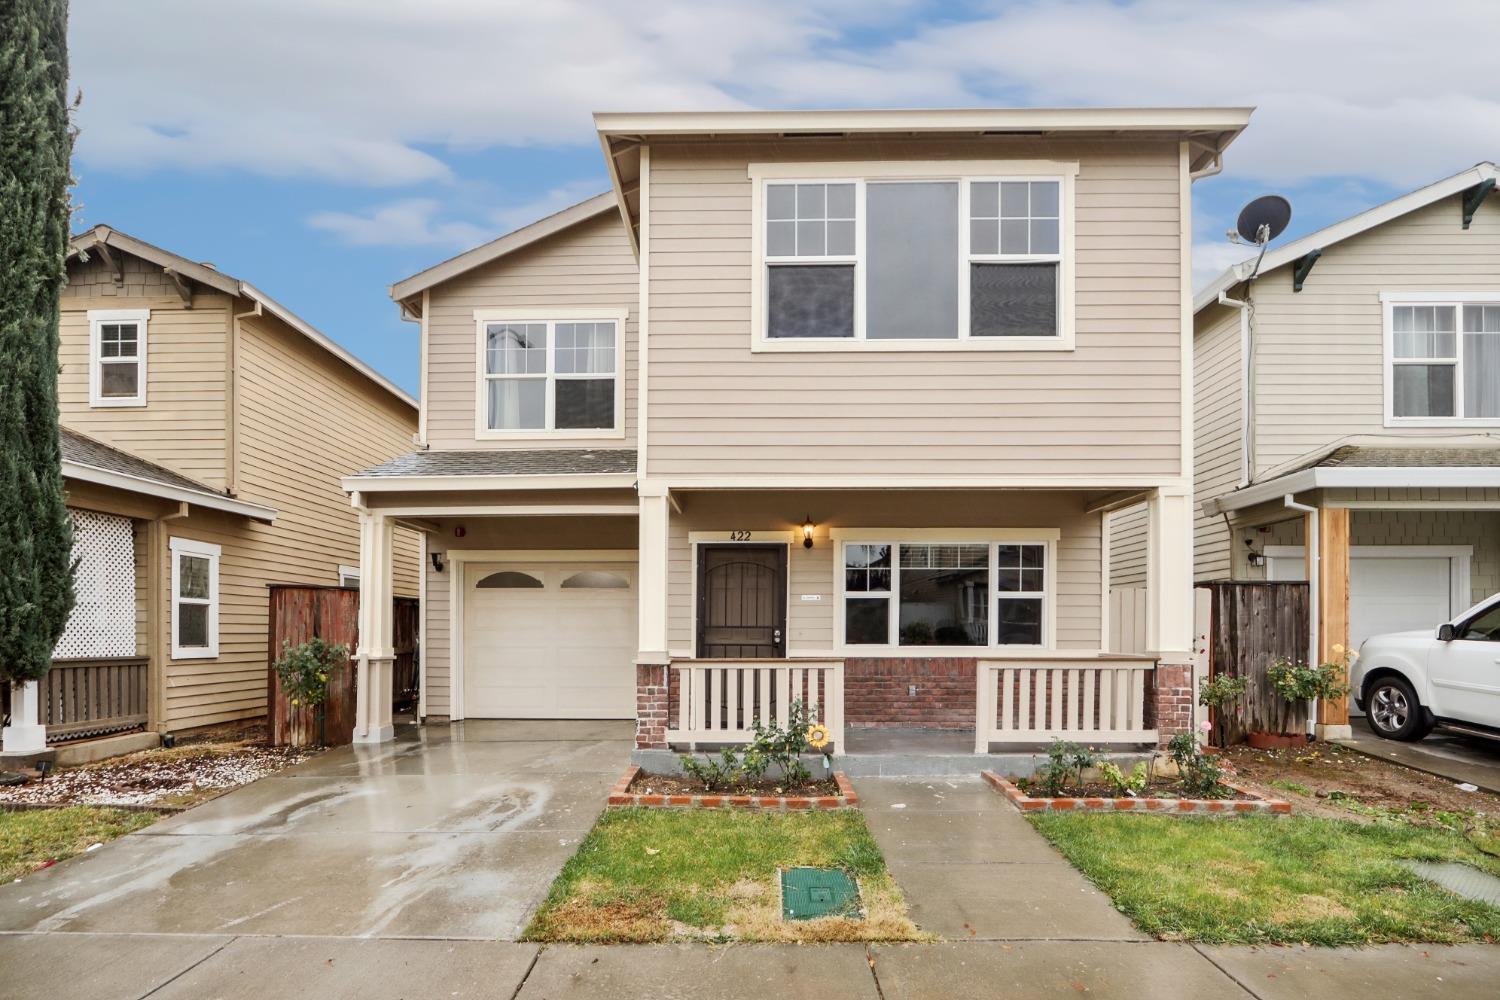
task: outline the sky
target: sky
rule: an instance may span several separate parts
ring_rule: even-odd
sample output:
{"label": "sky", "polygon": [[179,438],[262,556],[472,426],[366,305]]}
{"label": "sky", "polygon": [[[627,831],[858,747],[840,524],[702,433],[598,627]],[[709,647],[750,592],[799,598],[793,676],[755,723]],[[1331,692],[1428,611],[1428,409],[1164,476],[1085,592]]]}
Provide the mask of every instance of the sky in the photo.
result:
{"label": "sky", "polygon": [[74,231],[102,222],[250,281],[405,388],[417,391],[418,331],[400,318],[386,291],[397,280],[609,187],[591,117],[592,112],[777,108],[1254,105],[1252,125],[1227,153],[1225,172],[1194,185],[1195,284],[1246,255],[1223,238],[1243,203],[1262,193],[1282,193],[1294,204],[1289,240],[1500,153],[1500,97],[1494,88],[1494,39],[1500,31],[1500,5],[1490,0],[1258,0],[1072,0],[938,3],[921,0],[285,0],[71,0],[71,85],[79,94]]}

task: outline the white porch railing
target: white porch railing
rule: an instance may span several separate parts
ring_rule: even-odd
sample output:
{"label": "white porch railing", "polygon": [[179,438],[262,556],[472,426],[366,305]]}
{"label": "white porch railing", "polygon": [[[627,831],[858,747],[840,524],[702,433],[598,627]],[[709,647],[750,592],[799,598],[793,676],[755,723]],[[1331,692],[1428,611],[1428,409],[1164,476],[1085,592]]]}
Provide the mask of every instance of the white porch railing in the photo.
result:
{"label": "white porch railing", "polygon": [[753,737],[753,724],[758,718],[786,726],[792,701],[802,701],[810,716],[829,728],[834,750],[844,750],[843,694],[843,662],[839,660],[797,661],[748,659],[679,661],[670,666],[670,683],[677,703],[665,737],[670,744],[699,743],[729,744],[749,742]]}
{"label": "white porch railing", "polygon": [[1056,738],[1081,743],[1156,743],[1157,730],[1147,727],[1145,712],[1154,665],[1150,660],[1127,659],[1119,660],[1039,661],[978,661],[975,750],[986,754],[991,743],[1044,743]]}

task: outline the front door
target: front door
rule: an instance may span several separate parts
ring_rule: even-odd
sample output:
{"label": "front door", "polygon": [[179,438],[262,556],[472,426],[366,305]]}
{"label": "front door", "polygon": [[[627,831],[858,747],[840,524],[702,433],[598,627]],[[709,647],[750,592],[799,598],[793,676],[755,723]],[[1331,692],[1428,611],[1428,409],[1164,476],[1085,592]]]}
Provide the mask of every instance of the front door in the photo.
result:
{"label": "front door", "polygon": [[697,656],[701,658],[780,658],[785,656],[787,581],[787,550],[784,545],[712,544],[699,546],[697,573]]}

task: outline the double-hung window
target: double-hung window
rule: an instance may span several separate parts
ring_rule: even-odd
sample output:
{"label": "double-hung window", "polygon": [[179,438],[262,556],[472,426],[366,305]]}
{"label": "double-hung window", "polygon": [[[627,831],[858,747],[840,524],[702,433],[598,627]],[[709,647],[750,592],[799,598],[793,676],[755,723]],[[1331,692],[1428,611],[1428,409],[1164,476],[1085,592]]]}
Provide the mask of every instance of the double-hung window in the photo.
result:
{"label": "double-hung window", "polygon": [[[1019,164],[1039,168],[1037,173],[996,172],[1004,163],[919,164],[753,165],[758,252],[752,276],[753,350],[1069,349],[1072,345],[1071,207],[1073,164]],[[794,176],[826,165],[827,171],[850,170],[845,176]]]}
{"label": "double-hung window", "polygon": [[622,337],[625,317],[492,318],[476,312],[479,340],[476,432],[480,438],[543,436],[605,437],[623,434]]}
{"label": "double-hung window", "polygon": [[844,646],[955,648],[1048,645],[1049,539],[1006,541],[892,540],[867,539],[863,535],[842,543],[842,633]]}
{"label": "double-hung window", "polygon": [[171,605],[172,655],[175,659],[200,658],[215,658],[218,654],[219,594],[219,566],[221,549],[219,545],[174,536],[169,542],[172,556]]}
{"label": "double-hung window", "polygon": [[90,329],[90,361],[89,378],[90,406],[97,407],[144,406],[146,402],[147,323],[149,310],[90,310],[88,314]]}
{"label": "double-hung window", "polygon": [[1387,297],[1388,391],[1388,422],[1392,424],[1461,424],[1500,425],[1500,293],[1474,293],[1466,295],[1422,295]]}

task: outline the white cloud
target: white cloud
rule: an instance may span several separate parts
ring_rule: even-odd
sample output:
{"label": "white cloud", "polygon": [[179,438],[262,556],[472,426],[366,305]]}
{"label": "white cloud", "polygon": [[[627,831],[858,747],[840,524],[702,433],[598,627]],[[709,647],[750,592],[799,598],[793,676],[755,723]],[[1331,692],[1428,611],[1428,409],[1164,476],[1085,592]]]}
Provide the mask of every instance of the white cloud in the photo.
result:
{"label": "white cloud", "polygon": [[416,198],[396,201],[375,208],[366,213],[327,211],[316,213],[307,219],[309,227],[333,234],[343,243],[354,246],[438,246],[452,249],[475,245],[494,236],[488,229],[462,221],[440,221],[436,218],[441,208],[436,199]]}
{"label": "white cloud", "polygon": [[1440,9],[1403,0],[1263,0],[1255,4],[1168,0],[1062,0],[967,8],[929,25],[905,23],[935,9],[916,0],[711,0],[498,2],[487,0],[262,0],[254,4],[205,4],[181,0],[75,0],[72,6],[72,68],[84,95],[80,159],[109,169],[239,169],[270,176],[309,176],[375,186],[450,181],[446,152],[531,144],[590,143],[592,110],[860,105],[1017,104],[1259,104],[1254,124],[1231,154],[1234,173],[1274,181],[1352,174],[1407,187],[1495,154],[1500,145],[1500,99],[1494,97],[1493,38],[1500,27],[1500,6],[1489,0],[1455,0]]}
{"label": "white cloud", "polygon": [[551,188],[540,197],[491,212],[490,216],[500,233],[508,232],[522,227],[607,190],[607,185],[593,179],[568,183]]}

